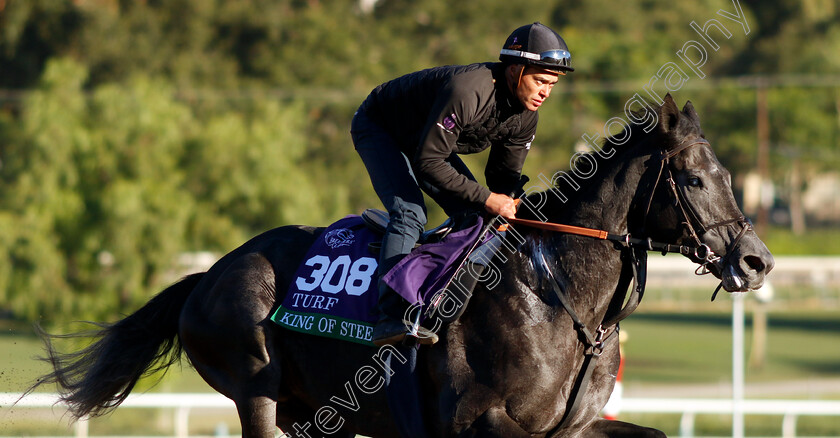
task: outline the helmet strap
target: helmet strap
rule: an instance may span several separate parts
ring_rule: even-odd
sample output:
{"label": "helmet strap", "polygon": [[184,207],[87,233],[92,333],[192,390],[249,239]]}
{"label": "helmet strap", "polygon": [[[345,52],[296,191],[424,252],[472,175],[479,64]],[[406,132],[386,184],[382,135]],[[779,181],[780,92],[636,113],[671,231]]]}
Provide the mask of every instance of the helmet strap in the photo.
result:
{"label": "helmet strap", "polygon": [[[525,66],[520,64],[508,64],[505,69],[504,75],[506,84],[509,91],[515,95],[521,83],[521,80],[524,72]],[[517,68],[519,68],[519,72],[514,71]]]}

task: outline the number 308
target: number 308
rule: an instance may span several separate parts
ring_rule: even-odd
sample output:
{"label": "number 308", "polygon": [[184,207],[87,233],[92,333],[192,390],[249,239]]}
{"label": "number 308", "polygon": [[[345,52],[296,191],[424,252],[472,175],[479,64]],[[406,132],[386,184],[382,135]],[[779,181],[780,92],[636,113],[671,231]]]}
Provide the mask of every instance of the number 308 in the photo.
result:
{"label": "number 308", "polygon": [[376,259],[369,257],[362,257],[354,261],[347,255],[342,255],[333,260],[326,256],[316,255],[306,261],[304,265],[315,267],[308,277],[298,277],[295,283],[300,291],[311,291],[319,287],[323,292],[335,294],[343,290],[350,295],[358,296],[363,294],[368,290],[377,266]]}

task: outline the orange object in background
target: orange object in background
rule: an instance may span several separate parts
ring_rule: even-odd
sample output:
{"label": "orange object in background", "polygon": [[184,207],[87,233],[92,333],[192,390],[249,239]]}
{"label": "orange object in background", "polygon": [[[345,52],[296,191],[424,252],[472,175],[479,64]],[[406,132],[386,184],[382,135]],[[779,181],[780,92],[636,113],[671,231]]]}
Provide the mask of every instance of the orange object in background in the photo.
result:
{"label": "orange object in background", "polygon": [[607,403],[602,410],[602,416],[608,420],[616,420],[621,410],[623,390],[623,386],[622,382],[625,363],[625,358],[623,346],[628,337],[627,332],[623,330],[619,332],[620,354],[620,361],[618,371],[616,377],[616,382],[612,393]]}

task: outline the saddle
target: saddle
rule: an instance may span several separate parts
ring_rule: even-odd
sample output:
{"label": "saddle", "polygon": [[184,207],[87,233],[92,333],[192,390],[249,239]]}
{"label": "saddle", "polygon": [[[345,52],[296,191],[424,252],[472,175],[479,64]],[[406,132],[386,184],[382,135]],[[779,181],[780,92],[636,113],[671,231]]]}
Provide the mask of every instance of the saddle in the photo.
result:
{"label": "saddle", "polygon": [[[386,229],[389,222],[389,214],[383,210],[370,208],[363,211],[361,215],[363,221],[368,228],[379,235],[384,235]],[[450,217],[446,219],[443,223],[434,228],[424,231],[415,245],[415,248],[423,244],[439,242],[456,228],[456,220]],[[375,254],[380,252],[382,241],[369,243],[368,248]]]}
{"label": "saddle", "polygon": [[[484,245],[477,239],[489,229],[492,223],[482,225],[483,232],[476,228],[473,236],[466,239],[462,248],[466,252],[461,260],[452,259],[455,263],[439,283],[433,283],[435,287],[420,290],[437,292],[433,295],[429,294],[420,302],[425,302],[424,319],[435,317],[446,324],[457,320],[464,311],[473,291],[485,269],[487,263],[500,248],[497,240]],[[427,244],[441,242],[451,234],[460,232],[474,227],[478,220],[476,211],[450,217],[436,228],[423,232],[415,248]],[[366,227],[375,234],[382,236],[389,222],[389,213],[376,209],[367,209],[361,214],[361,218]],[[368,250],[375,255],[381,251],[381,240],[368,243]],[[392,278],[400,278],[411,270],[398,273]],[[396,290],[401,289],[389,281],[386,276],[386,282]],[[443,253],[436,253],[434,259],[439,259]],[[412,298],[402,295],[406,300],[412,302]],[[467,271],[470,275],[460,275]],[[398,279],[398,284],[406,285]],[[399,270],[400,264],[395,269]]]}

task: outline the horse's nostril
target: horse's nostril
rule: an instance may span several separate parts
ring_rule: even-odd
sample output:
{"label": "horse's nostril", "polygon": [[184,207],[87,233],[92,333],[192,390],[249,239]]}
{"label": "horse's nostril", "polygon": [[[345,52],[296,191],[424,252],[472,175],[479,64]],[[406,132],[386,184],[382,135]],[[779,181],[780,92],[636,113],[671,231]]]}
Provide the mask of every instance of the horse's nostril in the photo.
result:
{"label": "horse's nostril", "polygon": [[766,268],[765,264],[760,257],[749,255],[751,256],[745,256],[743,259],[747,266],[749,266],[753,270],[757,272],[762,272]]}

